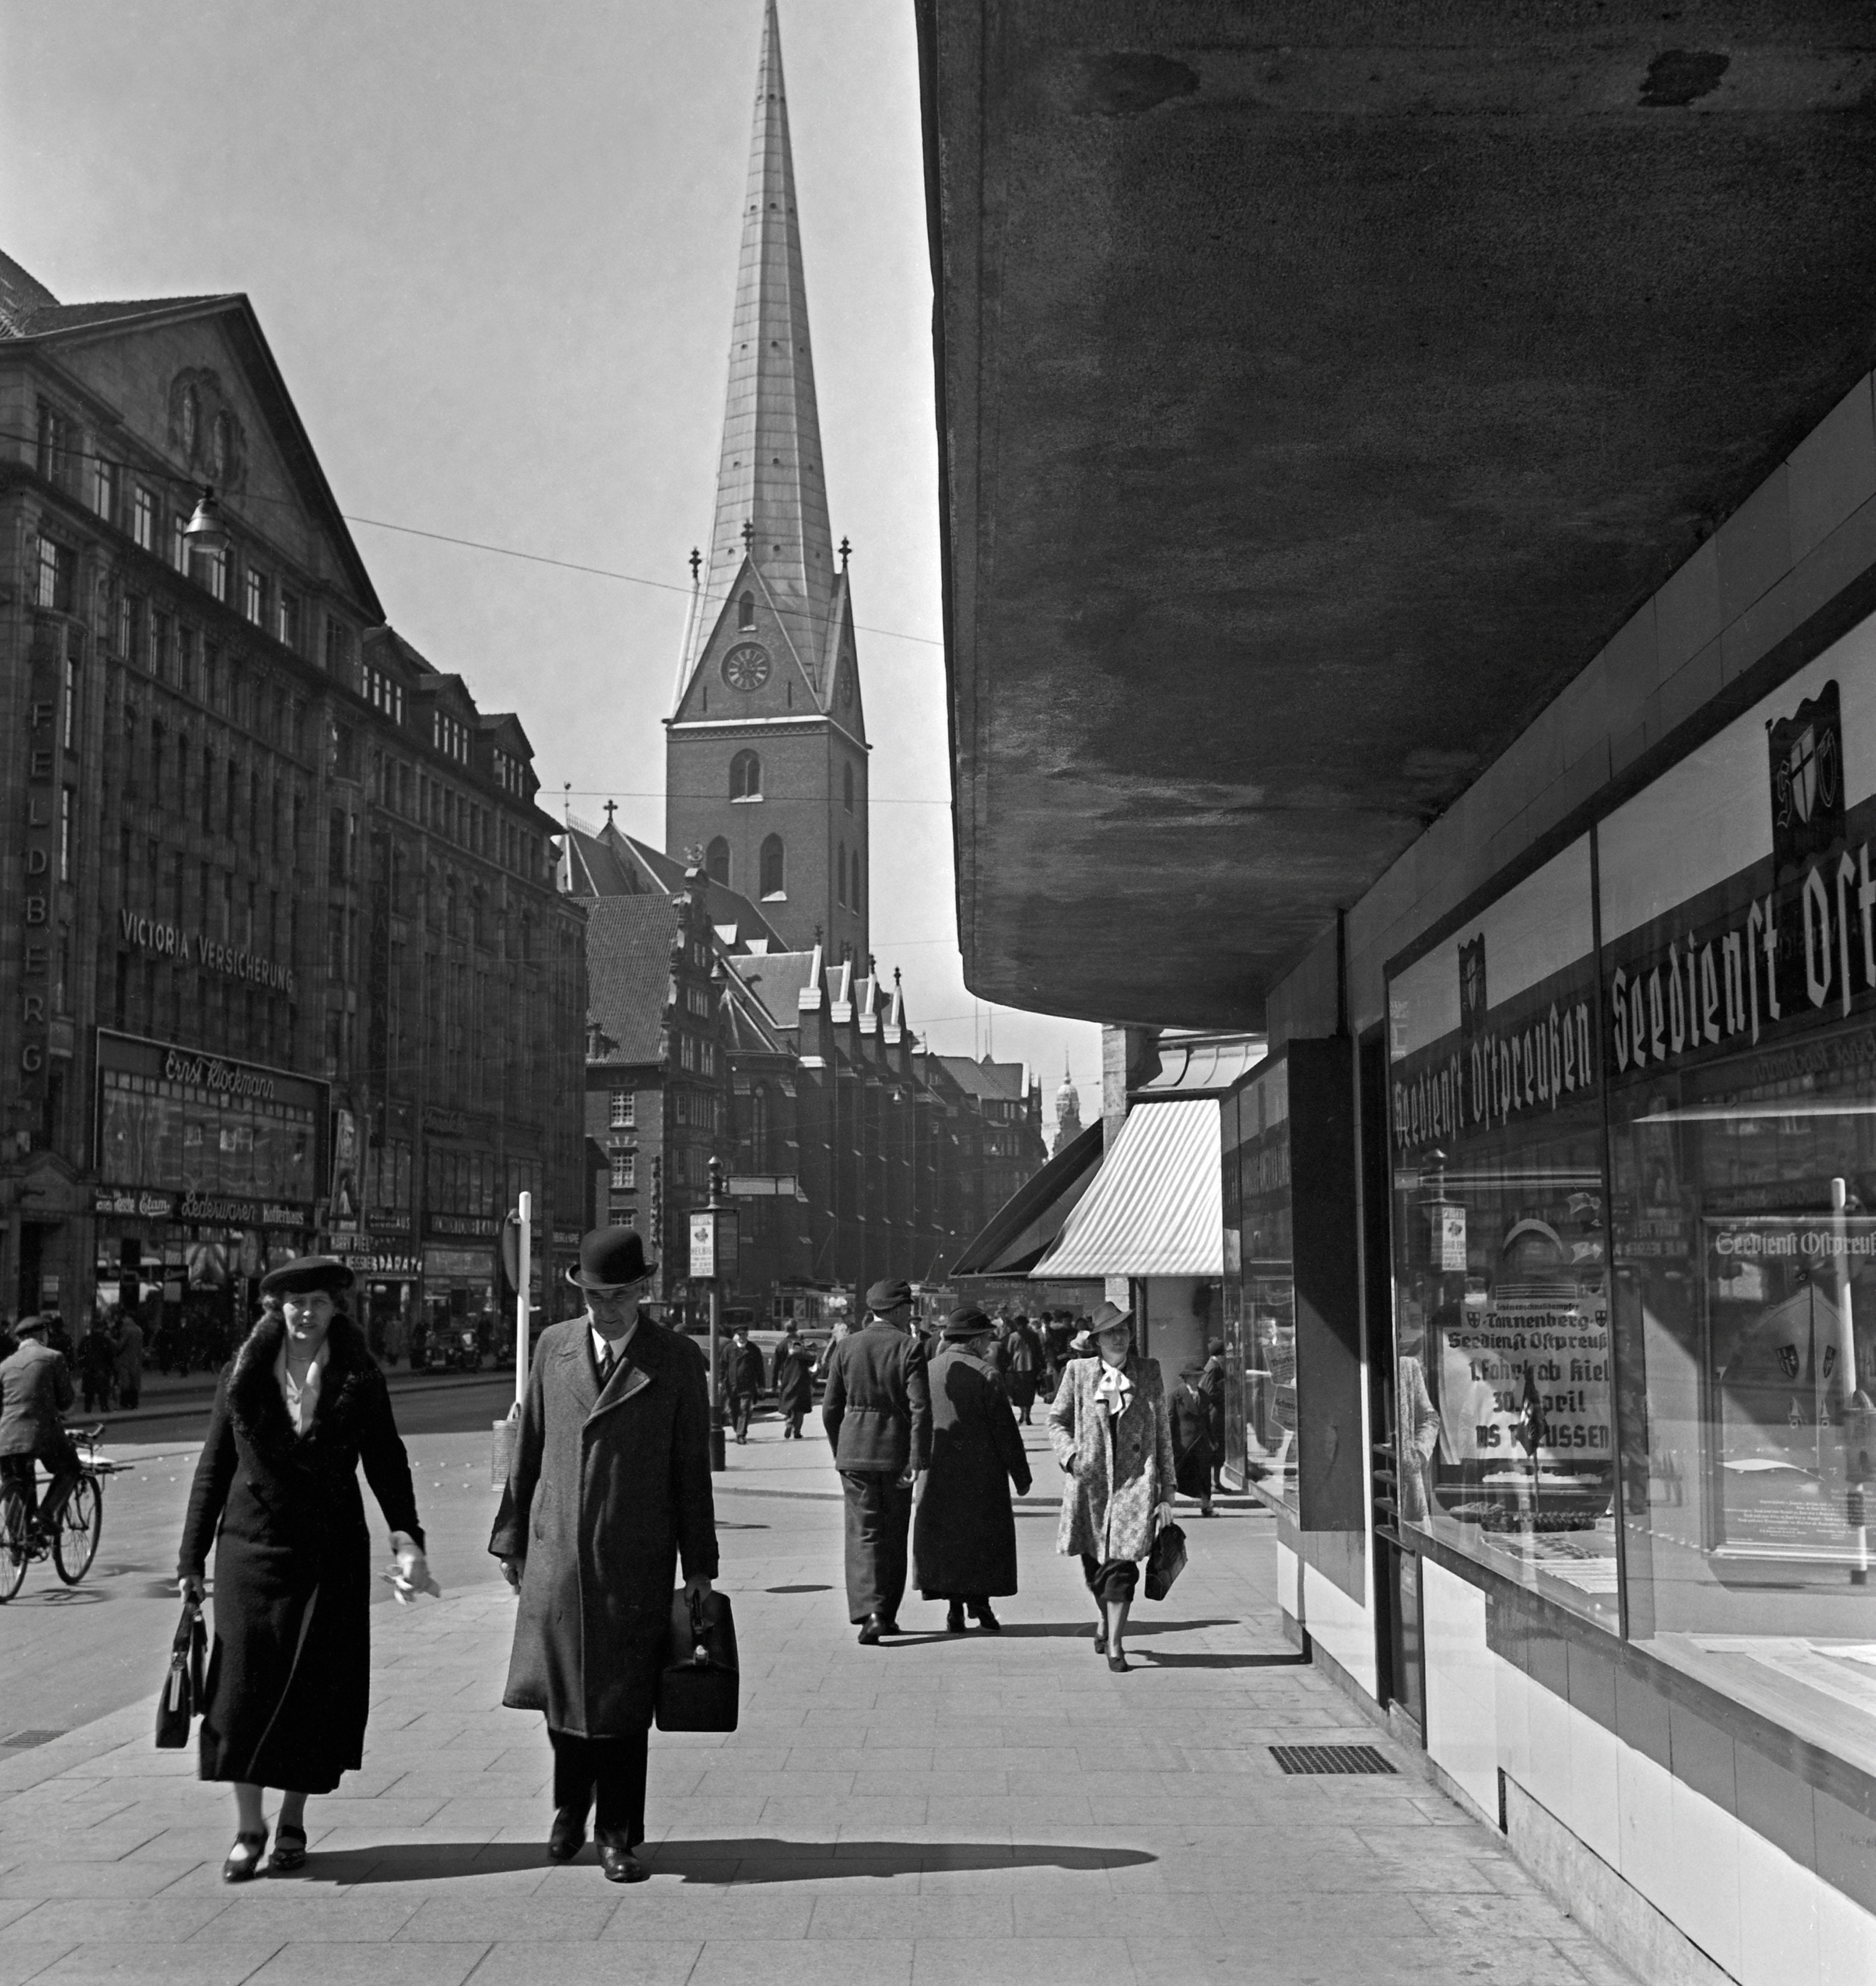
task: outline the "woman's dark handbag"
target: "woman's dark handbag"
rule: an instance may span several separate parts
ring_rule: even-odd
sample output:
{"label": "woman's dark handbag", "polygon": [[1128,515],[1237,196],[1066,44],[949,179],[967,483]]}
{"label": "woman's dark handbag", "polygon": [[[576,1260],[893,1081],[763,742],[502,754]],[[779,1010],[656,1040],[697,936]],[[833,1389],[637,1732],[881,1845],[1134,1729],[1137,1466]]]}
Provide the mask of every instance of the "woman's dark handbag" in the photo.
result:
{"label": "woman's dark handbag", "polygon": [[655,1690],[655,1722],[662,1732],[729,1732],[737,1729],[739,1675],[734,1624],[729,1600],[721,1592],[692,1598],[681,1588],[674,1594],[665,1654]]}
{"label": "woman's dark handbag", "polygon": [[206,1632],[199,1607],[186,1603],[173,1644],[169,1668],[157,1710],[155,1742],[158,1749],[182,1749],[188,1744],[193,1719],[200,1709],[204,1691],[203,1668],[206,1651]]}
{"label": "woman's dark handbag", "polygon": [[1162,1526],[1156,1535],[1146,1570],[1145,1586],[1147,1599],[1156,1601],[1164,1600],[1187,1563],[1186,1537],[1182,1528],[1176,1523],[1169,1522]]}

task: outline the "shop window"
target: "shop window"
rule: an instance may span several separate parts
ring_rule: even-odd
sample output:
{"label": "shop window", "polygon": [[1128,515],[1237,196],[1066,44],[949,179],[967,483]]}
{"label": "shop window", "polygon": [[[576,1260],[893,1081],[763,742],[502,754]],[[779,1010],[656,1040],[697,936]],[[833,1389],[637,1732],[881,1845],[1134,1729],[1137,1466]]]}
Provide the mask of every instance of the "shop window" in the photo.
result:
{"label": "shop window", "polygon": [[760,852],[760,891],[765,900],[782,900],[786,895],[785,846],[780,835],[770,835],[763,840]]}
{"label": "shop window", "polygon": [[1588,840],[1585,836],[1393,979],[1389,989],[1396,1350],[1395,1398],[1399,1519],[1571,1609],[1614,1626],[1618,1618],[1613,1399]]}
{"label": "shop window", "polygon": [[729,885],[731,877],[730,853],[729,843],[724,837],[718,836],[712,839],[706,850],[706,870],[710,879],[726,887]]}
{"label": "shop window", "polygon": [[762,769],[759,755],[752,750],[738,752],[731,761],[729,793],[732,800],[759,800],[763,797]]}

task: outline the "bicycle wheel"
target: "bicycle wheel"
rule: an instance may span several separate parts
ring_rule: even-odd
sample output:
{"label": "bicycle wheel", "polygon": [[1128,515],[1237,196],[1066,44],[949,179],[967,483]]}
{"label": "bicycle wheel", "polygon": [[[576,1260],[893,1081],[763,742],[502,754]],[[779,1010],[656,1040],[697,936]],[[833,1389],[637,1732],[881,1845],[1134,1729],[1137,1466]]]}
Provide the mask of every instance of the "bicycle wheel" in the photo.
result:
{"label": "bicycle wheel", "polygon": [[96,1479],[89,1475],[81,1477],[66,1504],[53,1546],[54,1564],[60,1579],[68,1585],[74,1585],[83,1578],[96,1557],[101,1528],[101,1497]]}
{"label": "bicycle wheel", "polygon": [[28,1562],[23,1504],[16,1494],[9,1492],[0,1498],[0,1604],[15,1597],[23,1583]]}

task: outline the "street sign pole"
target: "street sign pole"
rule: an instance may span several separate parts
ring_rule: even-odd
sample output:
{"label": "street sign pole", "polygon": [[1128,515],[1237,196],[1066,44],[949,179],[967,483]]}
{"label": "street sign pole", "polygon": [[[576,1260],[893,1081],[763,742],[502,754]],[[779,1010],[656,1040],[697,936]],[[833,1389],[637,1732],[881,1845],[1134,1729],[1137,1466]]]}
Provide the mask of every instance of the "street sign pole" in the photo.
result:
{"label": "street sign pole", "polygon": [[721,1275],[721,1221],[722,1173],[720,1163],[712,1159],[709,1169],[709,1333],[711,1467],[717,1473],[726,1469],[726,1443],[722,1419],[720,1385]]}

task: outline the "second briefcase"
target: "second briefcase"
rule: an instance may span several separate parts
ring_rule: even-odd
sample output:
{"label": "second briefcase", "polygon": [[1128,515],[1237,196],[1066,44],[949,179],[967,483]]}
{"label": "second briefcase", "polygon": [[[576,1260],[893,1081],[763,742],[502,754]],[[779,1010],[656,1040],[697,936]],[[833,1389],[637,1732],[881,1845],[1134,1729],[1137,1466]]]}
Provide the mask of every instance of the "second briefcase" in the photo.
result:
{"label": "second briefcase", "polygon": [[660,1732],[728,1732],[737,1728],[739,1676],[733,1619],[729,1596],[718,1592],[693,1601],[680,1588],[674,1595],[665,1656],[655,1690],[655,1722]]}

